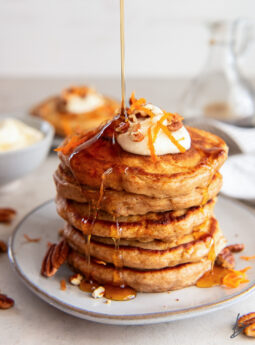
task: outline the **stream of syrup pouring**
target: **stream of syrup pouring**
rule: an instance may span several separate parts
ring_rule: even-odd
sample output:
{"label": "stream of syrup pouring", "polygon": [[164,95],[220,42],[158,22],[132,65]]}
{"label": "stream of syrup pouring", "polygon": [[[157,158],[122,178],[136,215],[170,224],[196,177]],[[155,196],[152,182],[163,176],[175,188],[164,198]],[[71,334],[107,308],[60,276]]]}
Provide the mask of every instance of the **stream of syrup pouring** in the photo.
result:
{"label": "stream of syrup pouring", "polygon": [[[118,221],[118,217],[114,217],[115,225],[112,225],[111,230],[111,234],[115,247],[114,255],[112,259],[115,268],[113,276],[113,285],[104,285],[105,291],[104,297],[114,300],[121,301],[125,301],[133,299],[136,295],[136,290],[124,285],[123,272],[122,273],[123,262],[120,248],[119,248],[122,229]],[[104,182],[107,175],[111,174],[114,167],[110,167],[101,175],[101,182],[98,199],[95,204],[89,203],[89,216],[85,218],[82,218],[82,222],[86,231],[86,257],[88,269],[88,273],[85,280],[83,280],[80,286],[80,289],[87,292],[92,292],[95,288],[99,286],[99,283],[93,280],[91,269],[90,242],[94,226],[100,210],[100,204],[102,200],[104,192]],[[100,140],[105,132],[110,131],[112,134],[112,147],[116,146],[114,135],[114,130],[111,132],[111,125],[114,121],[114,119],[109,122],[93,137],[77,147],[71,154],[69,157],[69,167],[74,177],[75,177],[75,173],[72,167],[72,160],[79,152],[89,150],[92,154],[96,154],[98,149],[100,151],[100,145],[104,144],[103,140]],[[120,0],[120,32],[121,54],[121,107],[120,116],[126,118],[125,89],[125,81],[124,40],[124,0]],[[76,179],[82,189],[82,187],[77,178]],[[119,154],[117,148],[115,154]]]}

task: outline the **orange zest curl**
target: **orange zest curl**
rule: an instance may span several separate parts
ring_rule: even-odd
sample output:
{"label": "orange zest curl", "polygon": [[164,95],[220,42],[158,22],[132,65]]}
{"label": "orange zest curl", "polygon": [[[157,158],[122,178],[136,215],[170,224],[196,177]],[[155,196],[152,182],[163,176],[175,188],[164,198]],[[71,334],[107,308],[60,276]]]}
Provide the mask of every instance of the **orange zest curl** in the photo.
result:
{"label": "orange zest curl", "polygon": [[129,101],[130,105],[134,104],[134,102],[135,104],[137,100],[135,96],[135,92],[133,91],[131,94]]}
{"label": "orange zest curl", "polygon": [[[148,129],[148,145],[151,155],[152,161],[155,163],[157,161],[157,157],[155,153],[154,142],[152,136],[152,130],[150,126]],[[156,139],[154,134],[154,140]]]}
{"label": "orange zest curl", "polygon": [[149,115],[152,119],[155,115],[151,110],[144,107],[141,107],[137,109],[146,113],[146,115]]}
{"label": "orange zest curl", "polygon": [[137,100],[135,100],[135,102],[131,104],[130,108],[128,109],[128,113],[130,114],[134,112],[136,110],[140,110],[141,107],[145,105],[147,101],[146,100],[145,98],[141,98]]}
{"label": "orange zest curl", "polygon": [[255,259],[255,255],[253,256],[240,256],[240,258],[247,261],[252,260],[254,260]]}
{"label": "orange zest curl", "polygon": [[222,280],[222,285],[229,288],[237,288],[240,284],[247,283],[250,281],[247,279],[246,272],[252,267],[246,267],[245,269],[238,271],[234,270],[230,270],[230,272],[225,275]]}
{"label": "orange zest curl", "polygon": [[172,134],[168,129],[167,127],[162,124],[163,123],[158,122],[158,124],[160,128],[169,138],[174,145],[178,148],[181,153],[183,153],[187,150],[177,141],[179,140],[176,140]]}
{"label": "orange zest curl", "polygon": [[58,152],[62,152],[65,155],[69,154],[75,148],[84,142],[84,139],[80,139],[80,137],[76,135],[75,135],[63,146],[61,146],[55,149],[54,151]]}

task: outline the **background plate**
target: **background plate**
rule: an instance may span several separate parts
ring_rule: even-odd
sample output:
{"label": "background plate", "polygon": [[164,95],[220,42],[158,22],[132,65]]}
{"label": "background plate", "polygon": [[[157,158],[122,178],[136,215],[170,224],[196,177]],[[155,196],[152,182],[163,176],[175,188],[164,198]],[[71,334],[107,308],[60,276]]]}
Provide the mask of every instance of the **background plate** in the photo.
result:
{"label": "background plate", "polygon": [[[64,224],[56,213],[54,201],[49,201],[35,209],[25,217],[17,227],[10,241],[9,256],[11,262],[22,280],[34,293],[47,302],[61,310],[78,317],[98,322],[112,324],[146,324],[177,320],[198,315],[220,309],[237,301],[251,293],[255,288],[255,270],[254,266],[248,273],[250,283],[243,285],[236,289],[226,289],[219,287],[204,289],[192,287],[168,293],[138,293],[136,299],[125,302],[113,302],[109,305],[105,304],[105,299],[95,300],[88,294],[69,284],[64,292],[60,290],[60,280],[70,276],[71,271],[67,265],[63,266],[54,277],[46,279],[40,275],[41,262],[47,247],[47,243],[57,241],[58,231]],[[254,255],[255,247],[255,215],[244,205],[220,196],[216,206],[216,214],[225,235],[230,243],[245,243],[245,250],[241,255]],[[40,237],[42,241],[35,243],[29,243],[24,238],[24,233],[34,238]],[[236,255],[237,269],[248,266],[246,261],[238,259],[240,255]]]}

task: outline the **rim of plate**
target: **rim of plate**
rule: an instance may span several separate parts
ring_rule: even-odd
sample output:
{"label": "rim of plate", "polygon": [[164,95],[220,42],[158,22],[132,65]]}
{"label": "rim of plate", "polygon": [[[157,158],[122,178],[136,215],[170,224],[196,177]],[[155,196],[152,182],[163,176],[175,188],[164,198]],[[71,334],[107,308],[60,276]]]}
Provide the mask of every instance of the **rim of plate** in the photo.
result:
{"label": "rim of plate", "polygon": [[[17,262],[14,251],[14,246],[15,238],[20,228],[26,220],[28,218],[37,211],[49,204],[54,203],[54,199],[50,199],[41,204],[33,209],[25,215],[15,228],[9,240],[8,252],[9,260],[20,278],[28,288],[45,301],[49,302],[59,309],[67,312],[65,309],[91,318],[102,319],[127,321],[144,320],[153,320],[167,318],[173,316],[172,321],[182,318],[186,318],[195,316],[197,312],[205,313],[214,311],[216,308],[219,309],[232,304],[245,297],[248,297],[255,289],[255,283],[250,287],[223,300],[217,300],[217,301],[175,311],[168,311],[125,315],[113,314],[113,315],[91,311],[81,308],[73,306],[55,297],[53,297],[39,288],[32,282],[25,275]],[[226,199],[247,211],[255,218],[254,213],[245,205],[238,201],[222,196],[221,197],[222,199]]]}

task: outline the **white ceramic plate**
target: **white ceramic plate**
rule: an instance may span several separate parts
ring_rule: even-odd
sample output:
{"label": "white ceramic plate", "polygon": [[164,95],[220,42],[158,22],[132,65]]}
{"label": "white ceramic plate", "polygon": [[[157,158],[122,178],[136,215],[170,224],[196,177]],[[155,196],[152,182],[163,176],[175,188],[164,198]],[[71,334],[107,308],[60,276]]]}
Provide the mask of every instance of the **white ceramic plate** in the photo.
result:
{"label": "white ceramic plate", "polygon": [[[225,289],[221,287],[217,287],[206,289],[200,289],[196,287],[192,287],[169,293],[144,294],[140,292],[134,300],[123,302],[113,302],[105,305],[105,299],[95,300],[89,294],[81,291],[76,287],[67,284],[67,288],[64,292],[60,290],[60,280],[70,276],[71,271],[67,266],[63,266],[53,278],[46,279],[40,275],[41,262],[46,250],[47,242],[56,242],[58,231],[64,223],[56,214],[54,202],[49,201],[39,207],[26,216],[16,229],[10,241],[9,256],[13,266],[22,280],[34,293],[47,302],[61,310],[78,317],[98,322],[112,324],[143,324],[156,323],[176,320],[199,315],[220,309],[240,300],[251,293],[255,288],[255,267],[248,272],[250,283],[243,285],[236,289]],[[246,248],[242,255],[254,255],[255,241],[255,215],[245,206],[236,202],[220,197],[216,207],[216,215],[224,232],[230,243],[245,243]],[[41,241],[36,243],[29,243],[24,240],[24,233],[34,238],[41,237]],[[247,267],[247,262],[239,259],[237,254],[237,268]]]}

